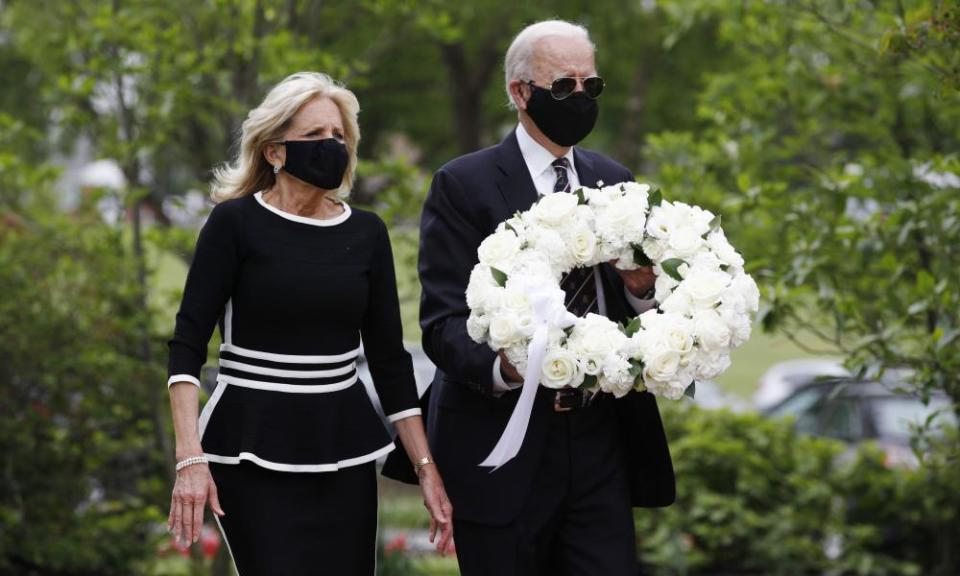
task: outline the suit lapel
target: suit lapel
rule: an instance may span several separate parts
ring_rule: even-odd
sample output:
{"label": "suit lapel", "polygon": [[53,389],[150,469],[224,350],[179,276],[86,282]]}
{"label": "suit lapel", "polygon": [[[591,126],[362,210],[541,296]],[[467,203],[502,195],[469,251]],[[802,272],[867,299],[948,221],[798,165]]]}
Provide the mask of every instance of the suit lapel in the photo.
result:
{"label": "suit lapel", "polygon": [[[595,171],[593,161],[585,154],[577,148],[574,148],[574,162],[578,178],[581,186],[585,187],[594,188],[598,187],[599,176]],[[609,182],[604,184],[613,184]]]}
{"label": "suit lapel", "polygon": [[496,181],[497,186],[505,202],[507,209],[501,221],[511,217],[517,212],[529,209],[533,203],[537,201],[537,192],[520,150],[514,130],[500,144],[497,149],[497,164],[500,172]]}

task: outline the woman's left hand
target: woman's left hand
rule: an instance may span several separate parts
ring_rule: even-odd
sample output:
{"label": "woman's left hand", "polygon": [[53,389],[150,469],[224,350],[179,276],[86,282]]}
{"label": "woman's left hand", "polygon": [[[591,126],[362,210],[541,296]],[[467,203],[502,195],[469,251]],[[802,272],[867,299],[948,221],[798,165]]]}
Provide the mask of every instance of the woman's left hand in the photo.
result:
{"label": "woman's left hand", "polygon": [[440,536],[436,544],[438,553],[445,555],[454,551],[453,534],[452,506],[445,491],[443,483],[435,464],[431,463],[423,467],[419,472],[419,481],[424,500],[424,504],[430,515],[430,524],[429,539],[431,543],[435,541],[438,529]]}

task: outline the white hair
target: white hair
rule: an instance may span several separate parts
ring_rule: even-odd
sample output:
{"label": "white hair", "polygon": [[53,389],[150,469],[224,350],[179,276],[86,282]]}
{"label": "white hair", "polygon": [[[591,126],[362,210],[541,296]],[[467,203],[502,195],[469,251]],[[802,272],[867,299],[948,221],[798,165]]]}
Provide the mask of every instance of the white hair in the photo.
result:
{"label": "white hair", "polygon": [[513,40],[506,53],[504,64],[505,78],[505,87],[510,108],[516,108],[509,90],[509,83],[514,80],[531,80],[533,75],[533,53],[538,42],[545,38],[557,36],[582,39],[590,45],[591,49],[595,50],[587,29],[581,25],[562,20],[545,20],[530,25],[521,30]]}
{"label": "white hair", "polygon": [[289,127],[293,117],[308,102],[318,97],[328,97],[336,104],[340,112],[344,128],[344,139],[349,159],[342,183],[336,194],[342,198],[348,196],[353,183],[357,160],[357,149],[360,138],[358,122],[359,104],[355,95],[326,74],[314,72],[298,72],[289,76],[272,88],[259,106],[250,111],[242,125],[239,150],[233,161],[216,168],[212,185],[212,197],[217,202],[249,195],[272,186],[276,180],[273,168],[263,155],[263,151],[267,144],[279,140]]}

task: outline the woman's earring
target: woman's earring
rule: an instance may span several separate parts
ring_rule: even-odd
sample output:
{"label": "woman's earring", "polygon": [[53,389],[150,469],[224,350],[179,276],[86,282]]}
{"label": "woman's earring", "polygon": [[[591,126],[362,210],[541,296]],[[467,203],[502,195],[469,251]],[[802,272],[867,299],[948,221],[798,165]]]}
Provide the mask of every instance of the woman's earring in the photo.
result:
{"label": "woman's earring", "polygon": [[273,168],[273,172],[275,175],[278,174],[281,168],[280,165],[275,165]]}

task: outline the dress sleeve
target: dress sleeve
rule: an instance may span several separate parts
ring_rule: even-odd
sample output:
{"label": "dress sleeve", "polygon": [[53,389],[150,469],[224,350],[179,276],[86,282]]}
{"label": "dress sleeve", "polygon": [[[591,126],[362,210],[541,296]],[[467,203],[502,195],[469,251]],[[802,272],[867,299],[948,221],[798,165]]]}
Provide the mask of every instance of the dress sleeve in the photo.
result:
{"label": "dress sleeve", "polygon": [[200,232],[193,259],[188,273],[172,339],[168,343],[169,350],[168,371],[168,386],[175,382],[186,381],[200,386],[200,370],[206,360],[208,344],[213,331],[223,313],[225,305],[232,294],[240,262],[240,239],[239,205],[220,204],[214,208]]}
{"label": "dress sleeve", "polygon": [[386,225],[377,218],[377,239],[371,263],[369,299],[361,329],[364,350],[369,366],[374,385],[388,420],[392,422],[421,413],[418,403],[418,394],[411,357],[404,347],[400,309],[392,251]]}

